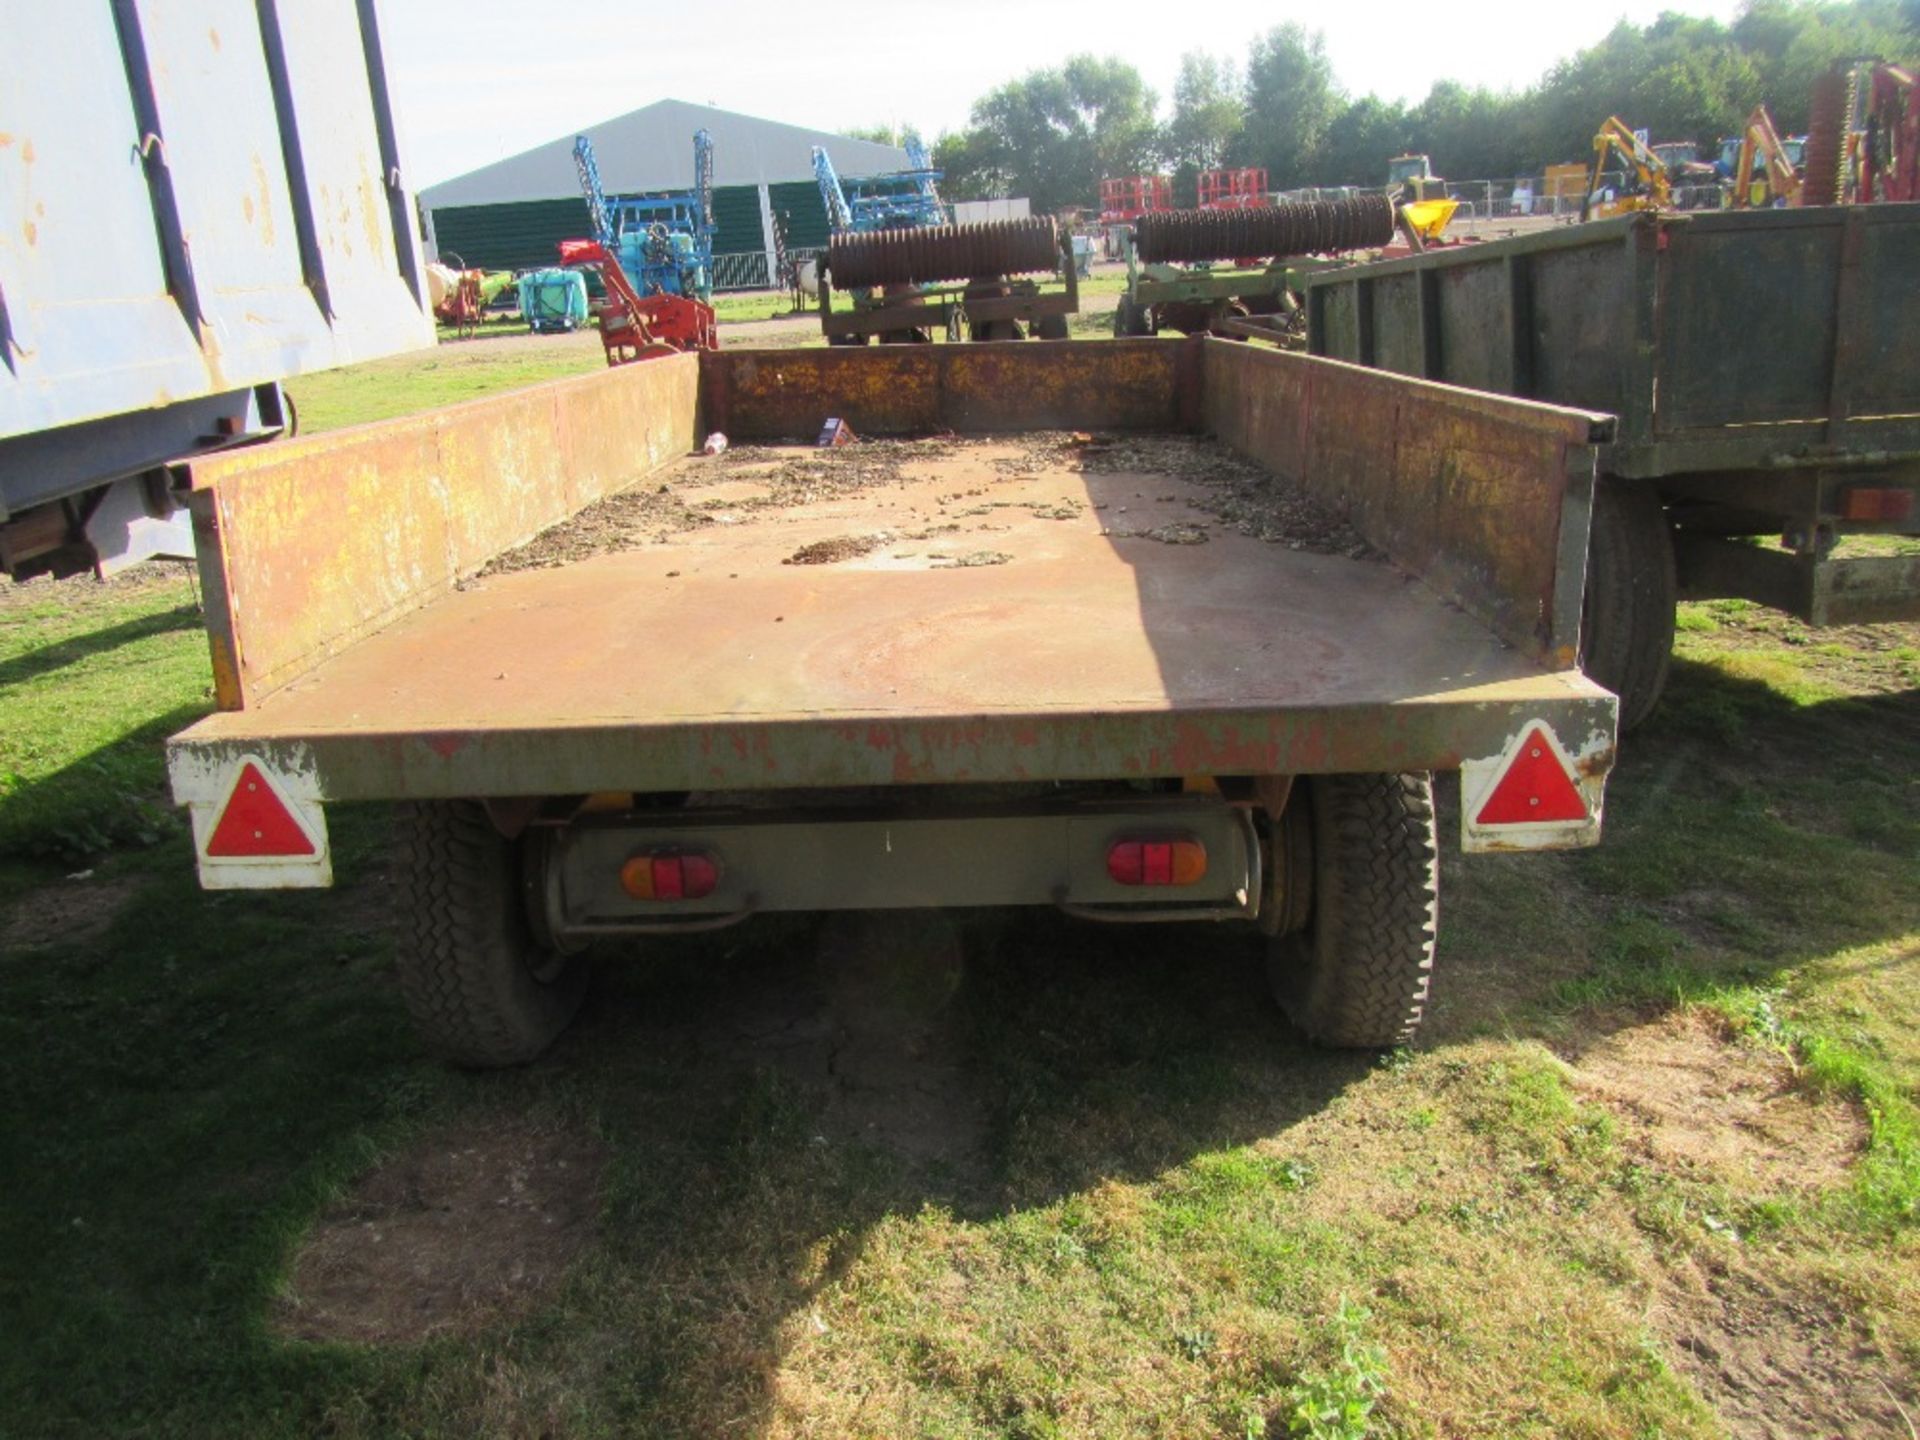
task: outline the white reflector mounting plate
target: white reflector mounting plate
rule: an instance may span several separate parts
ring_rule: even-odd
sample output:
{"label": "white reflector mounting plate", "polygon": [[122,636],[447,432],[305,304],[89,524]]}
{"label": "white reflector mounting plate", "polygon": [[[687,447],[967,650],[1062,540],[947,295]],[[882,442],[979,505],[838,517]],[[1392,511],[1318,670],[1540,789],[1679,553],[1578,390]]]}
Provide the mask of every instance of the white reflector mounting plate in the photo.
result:
{"label": "white reflector mounting plate", "polygon": [[170,759],[175,800],[188,806],[192,823],[200,883],[206,889],[320,888],[332,885],[328,835],[316,778],[310,768],[294,768],[251,753],[214,763],[178,750]]}
{"label": "white reflector mounting plate", "polygon": [[1591,847],[1600,840],[1605,777],[1612,764],[1612,740],[1597,732],[1579,752],[1571,752],[1545,720],[1523,722],[1498,755],[1461,763],[1461,800],[1462,848],[1468,852],[1515,851]]}

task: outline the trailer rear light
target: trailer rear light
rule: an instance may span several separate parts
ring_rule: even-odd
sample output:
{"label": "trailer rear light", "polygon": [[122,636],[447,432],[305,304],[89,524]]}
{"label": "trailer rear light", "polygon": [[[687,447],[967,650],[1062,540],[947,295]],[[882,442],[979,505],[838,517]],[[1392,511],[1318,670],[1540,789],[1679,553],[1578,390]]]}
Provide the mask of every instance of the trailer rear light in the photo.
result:
{"label": "trailer rear light", "polygon": [[623,890],[634,899],[646,901],[701,900],[711,894],[717,886],[720,868],[711,856],[703,853],[644,851],[629,858],[620,869],[620,880]]}
{"label": "trailer rear light", "polygon": [[1915,506],[1915,492],[1909,488],[1891,487],[1848,486],[1839,495],[1839,515],[1845,520],[1863,522],[1888,521],[1904,521],[1913,517]]}
{"label": "trailer rear light", "polygon": [[1107,867],[1109,875],[1116,883],[1132,886],[1185,886],[1195,884],[1206,875],[1207,861],[1204,845],[1194,839],[1132,839],[1114,843],[1108,850]]}

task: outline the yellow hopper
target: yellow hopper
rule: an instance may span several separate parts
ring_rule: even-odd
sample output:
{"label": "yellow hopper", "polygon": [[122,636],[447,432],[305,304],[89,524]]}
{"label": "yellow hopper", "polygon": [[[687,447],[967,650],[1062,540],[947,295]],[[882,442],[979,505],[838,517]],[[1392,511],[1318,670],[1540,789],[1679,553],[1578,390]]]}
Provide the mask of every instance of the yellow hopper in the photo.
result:
{"label": "yellow hopper", "polygon": [[1438,239],[1458,207],[1459,202],[1452,199],[1434,199],[1411,202],[1403,205],[1402,210],[1410,227],[1425,240]]}

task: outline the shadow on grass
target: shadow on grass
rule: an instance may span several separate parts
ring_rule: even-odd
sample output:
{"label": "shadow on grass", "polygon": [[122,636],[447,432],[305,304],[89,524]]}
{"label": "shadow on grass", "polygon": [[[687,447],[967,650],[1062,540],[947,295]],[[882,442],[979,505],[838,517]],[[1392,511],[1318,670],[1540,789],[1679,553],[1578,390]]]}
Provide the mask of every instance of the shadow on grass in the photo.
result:
{"label": "shadow on grass", "polygon": [[1274,1137],[1322,1110],[1377,1063],[1375,1057],[1310,1052],[1273,1014],[1245,937],[1214,930],[1173,934],[1160,927],[1093,927],[1049,914],[901,912],[771,920],[649,960],[645,946],[609,952],[586,1015],[545,1065],[547,1084],[582,1085],[614,1154],[602,1241],[612,1263],[582,1290],[592,1326],[620,1323],[631,1358],[620,1422],[637,1433],[756,1434],[772,1422],[774,1382],[792,1325],[864,1251],[874,1227],[932,1212],[981,1223],[1069,1201],[1110,1180],[1149,1181],[1207,1153]]}
{"label": "shadow on grass", "polygon": [[1920,814],[1913,805],[1913,776],[1920,773],[1920,693],[1908,692],[1799,704],[1766,685],[1706,664],[1676,659],[1667,698],[1648,725],[1625,738],[1608,788],[1605,838],[1597,850],[1547,857],[1455,856],[1448,871],[1436,1014],[1428,1042],[1495,1029],[1545,1036],[1575,1054],[1607,1031],[1595,1014],[1650,1012],[1730,986],[1766,987],[1810,959],[1900,936],[1920,927]]}
{"label": "shadow on grass", "polygon": [[0,688],[28,682],[80,661],[153,636],[185,630],[200,630],[204,621],[198,605],[190,603],[170,609],[137,616],[100,629],[78,634],[0,661]]}
{"label": "shadow on grass", "polygon": [[[0,797],[0,860],[65,865],[80,863],[117,847],[151,845],[166,834],[184,827],[184,817],[168,803],[163,747],[165,739],[207,714],[209,702],[197,701],[177,706],[48,775],[22,782]],[[0,876],[0,891],[11,888]]]}
{"label": "shadow on grass", "polygon": [[[336,831],[343,888],[327,895],[202,896],[179,841],[135,858],[149,883],[101,945],[39,952],[0,988],[0,1163],[18,1176],[0,1235],[15,1263],[0,1290],[0,1325],[30,1339],[0,1363],[0,1384],[33,1434],[420,1434],[451,1423],[494,1434],[552,1399],[621,1434],[755,1434],[768,1425],[784,1333],[887,1220],[934,1208],[977,1221],[1053,1203],[1109,1178],[1152,1178],[1204,1152],[1269,1136],[1320,1110],[1374,1064],[1370,1057],[1313,1055],[1273,1018],[1240,937],[1089,927],[1049,915],[920,913],[769,919],[739,931],[607,951],[582,1020],[539,1066],[497,1075],[461,1075],[423,1060],[398,1013],[380,921],[383,825],[345,813]],[[382,1350],[280,1342],[268,1331],[269,1300],[301,1234],[334,1187],[404,1138],[476,1109],[546,1114],[599,1131],[611,1150],[599,1240],[553,1307],[492,1337],[533,1390],[503,1413],[464,1340]]]}
{"label": "shadow on grass", "polygon": [[[988,1219],[1071,1199],[1111,1179],[1150,1180],[1220,1148],[1277,1140],[1363,1079],[1378,1059],[1309,1049],[1273,1013],[1246,940],[1223,930],[1098,929],[1049,915],[1007,913],[956,921],[937,916],[865,917],[738,936],[710,955],[607,970],[592,1015],[554,1062],[598,1075],[629,1102],[606,1109],[620,1152],[650,1160],[615,1191],[608,1214],[635,1271],[658,1277],[677,1303],[652,1307],[648,1342],[664,1359],[646,1375],[647,1423],[673,1428],[668,1417],[753,1413],[766,1424],[783,1332],[886,1219],[938,1206],[964,1219]],[[1908,792],[1920,766],[1920,713],[1911,694],[1799,706],[1761,685],[1683,661],[1662,719],[1627,741],[1609,792],[1608,840],[1596,851],[1545,857],[1460,857],[1447,830],[1438,1023],[1424,1044],[1490,1031],[1535,1038],[1576,1054],[1606,1035],[1723,986],[1771,987],[1808,960],[1920,929],[1920,830]],[[732,1314],[756,1364],[721,1381],[706,1349]],[[796,1018],[827,1011],[829,1024],[770,1024],[760,997],[785,990],[822,997],[787,1009]],[[884,1076],[890,1087],[876,1111],[842,1103],[863,1073]],[[867,1150],[849,1152],[836,1113],[864,1122]],[[765,1286],[712,1282],[749,1273],[770,1250]],[[889,1068],[884,1052],[903,1045],[916,1063]],[[803,1258],[825,1244],[834,1260],[811,1270]],[[890,984],[906,992],[861,1015]],[[861,937],[850,949],[833,931],[849,926]],[[687,1149],[685,1124],[710,1137]],[[826,1035],[828,1053],[795,1055]]]}

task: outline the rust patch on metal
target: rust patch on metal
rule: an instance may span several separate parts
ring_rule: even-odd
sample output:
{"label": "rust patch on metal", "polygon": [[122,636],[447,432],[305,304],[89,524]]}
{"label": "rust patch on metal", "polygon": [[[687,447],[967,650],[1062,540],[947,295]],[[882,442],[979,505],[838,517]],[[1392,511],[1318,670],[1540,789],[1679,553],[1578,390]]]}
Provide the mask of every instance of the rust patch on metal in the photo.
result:
{"label": "rust patch on metal", "polygon": [[738,440],[811,440],[830,416],[847,420],[857,434],[918,434],[944,430],[984,433],[1053,428],[1172,429],[1178,422],[1174,372],[1180,342],[1148,340],[1065,347],[1004,343],[943,346],[888,346],[797,351],[724,351],[702,354],[703,391],[714,425]]}
{"label": "rust patch on metal", "polygon": [[477,572],[494,556],[693,447],[697,373],[693,357],[674,358],[535,387],[395,421],[278,444],[231,451],[184,468],[191,491],[208,497],[202,549],[226,580],[216,621],[215,667],[224,705],[247,705],[355,641],[388,625]]}

